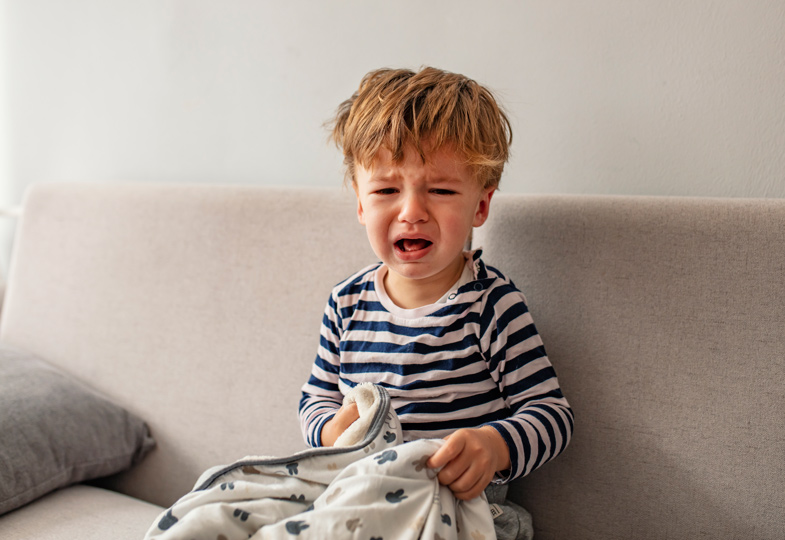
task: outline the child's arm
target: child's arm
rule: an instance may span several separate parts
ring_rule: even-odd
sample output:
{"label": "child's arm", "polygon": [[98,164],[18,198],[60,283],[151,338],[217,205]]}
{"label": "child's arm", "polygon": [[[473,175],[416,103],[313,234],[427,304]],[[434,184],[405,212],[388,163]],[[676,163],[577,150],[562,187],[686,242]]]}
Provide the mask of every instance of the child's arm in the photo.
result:
{"label": "child's arm", "polygon": [[484,426],[479,428],[458,430],[445,438],[446,442],[427,462],[429,468],[442,468],[438,475],[440,483],[449,487],[458,499],[469,500],[479,496],[490,483],[496,473],[510,468],[510,456],[507,444],[497,430],[490,426]]}
{"label": "child's arm", "polygon": [[340,319],[334,293],[327,302],[323,317],[320,334],[320,342],[308,382],[302,388],[302,395],[298,411],[303,435],[306,443],[313,447],[324,446],[331,446],[337,436],[327,444],[322,439],[323,434],[330,436],[331,430],[324,432],[324,427],[332,421],[342,409],[343,396],[338,386],[340,367],[340,334]]}
{"label": "child's arm", "polygon": [[495,303],[487,306],[481,319],[485,322],[481,331],[482,348],[492,377],[497,383],[510,414],[506,419],[494,421],[474,429],[461,429],[446,437],[447,443],[431,457],[427,465],[434,468],[443,467],[439,474],[439,482],[449,486],[459,499],[468,499],[480,494],[495,477],[499,481],[506,482],[525,475],[556,456],[565,448],[571,437],[573,425],[572,412],[560,389],[554,370],[545,352],[522,294],[511,286],[496,289]]}
{"label": "child's arm", "polygon": [[559,455],[566,447],[571,439],[573,428],[573,413],[561,390],[555,371],[546,353],[522,293],[510,285],[495,290],[497,298],[488,311],[488,323],[482,331],[483,353],[488,362],[488,368],[497,384],[510,413],[507,418],[490,422],[483,427],[497,430],[509,449],[510,463],[505,475],[496,479],[505,482],[524,476]]}

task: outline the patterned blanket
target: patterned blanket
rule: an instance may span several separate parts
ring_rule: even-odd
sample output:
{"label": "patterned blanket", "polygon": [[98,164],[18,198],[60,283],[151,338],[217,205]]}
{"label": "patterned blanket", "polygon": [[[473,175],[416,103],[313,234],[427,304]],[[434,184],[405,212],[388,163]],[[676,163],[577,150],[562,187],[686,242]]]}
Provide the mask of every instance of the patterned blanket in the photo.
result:
{"label": "patterned blanket", "polygon": [[403,443],[400,424],[384,388],[372,385],[359,385],[345,398],[358,404],[360,419],[339,443],[346,446],[307,450],[284,458],[248,457],[232,464],[207,470],[198,480],[195,488],[162,514],[144,537],[150,540],[192,540],[300,539],[333,540],[347,538],[369,540],[420,539],[493,540],[496,536],[488,503],[484,495],[467,502],[457,500],[449,489],[439,484],[435,471],[426,467],[425,462],[444,442],[440,440],[420,440]]}

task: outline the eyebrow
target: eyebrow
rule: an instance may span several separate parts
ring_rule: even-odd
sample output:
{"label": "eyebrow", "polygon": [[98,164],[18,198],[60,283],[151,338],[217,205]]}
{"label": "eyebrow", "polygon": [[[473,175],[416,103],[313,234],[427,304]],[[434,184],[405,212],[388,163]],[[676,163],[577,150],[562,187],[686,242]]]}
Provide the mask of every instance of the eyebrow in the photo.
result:
{"label": "eyebrow", "polygon": [[[398,180],[400,175],[393,172],[380,173],[373,173],[368,180],[369,183],[373,183],[386,182]],[[440,176],[426,180],[431,183],[464,183],[463,179],[456,176]]]}
{"label": "eyebrow", "polygon": [[377,173],[372,173],[369,179],[369,183],[373,183],[388,182],[396,179],[399,175],[392,172],[379,172]]}
{"label": "eyebrow", "polygon": [[427,184],[438,185],[464,185],[466,182],[462,179],[458,177],[454,176],[439,176],[427,180]]}

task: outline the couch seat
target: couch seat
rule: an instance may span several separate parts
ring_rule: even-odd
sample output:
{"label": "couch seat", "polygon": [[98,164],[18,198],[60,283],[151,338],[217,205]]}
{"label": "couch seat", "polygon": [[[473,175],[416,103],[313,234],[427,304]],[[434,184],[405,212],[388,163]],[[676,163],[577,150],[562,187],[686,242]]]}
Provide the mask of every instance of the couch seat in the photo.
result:
{"label": "couch seat", "polygon": [[164,508],[104,489],[83,485],[76,485],[52,493],[24,507],[3,516],[0,520],[0,538],[7,540],[58,540],[64,538],[79,538],[85,540],[107,540],[139,540]]}

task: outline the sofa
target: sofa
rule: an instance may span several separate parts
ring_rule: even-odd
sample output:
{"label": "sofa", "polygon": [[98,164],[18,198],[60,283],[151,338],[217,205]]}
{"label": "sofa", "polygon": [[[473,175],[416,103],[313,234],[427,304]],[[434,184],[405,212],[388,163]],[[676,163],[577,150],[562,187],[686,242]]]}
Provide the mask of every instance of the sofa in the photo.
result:
{"label": "sofa", "polygon": [[[0,325],[0,345],[12,352],[17,370],[41,361],[60,377],[114,407],[117,415],[95,427],[91,406],[42,428],[55,462],[74,448],[76,461],[99,444],[126,446],[122,460],[78,476],[63,462],[57,479],[44,479],[44,492],[0,515],[0,539],[139,539],[164,509],[190,490],[203,470],[250,455],[286,456],[304,448],[296,413],[301,387],[311,369],[324,304],[333,285],[375,259],[356,217],[352,190],[224,185],[132,183],[39,183],[27,191],[16,236]],[[489,222],[474,232],[473,245],[482,247],[486,262],[501,269],[523,290],[576,419],[574,437],[563,455],[510,486],[509,497],[534,515],[535,538],[569,540],[740,538],[785,539],[785,200],[506,194],[494,196]],[[5,462],[5,475],[22,476],[45,465],[34,447],[35,465]],[[20,418],[17,438],[0,435],[0,444],[20,445],[33,425]],[[70,408],[59,403],[35,417],[43,422]],[[8,404],[0,417],[15,418]],[[94,430],[91,435],[73,435],[81,428]],[[23,396],[16,408],[34,401]]]}

